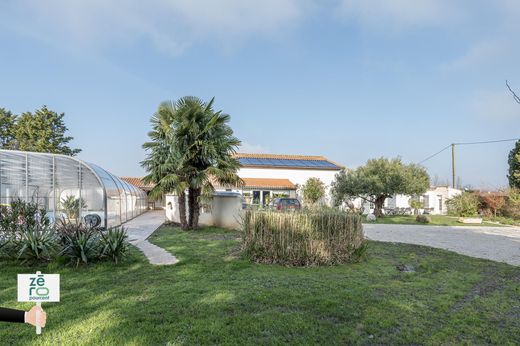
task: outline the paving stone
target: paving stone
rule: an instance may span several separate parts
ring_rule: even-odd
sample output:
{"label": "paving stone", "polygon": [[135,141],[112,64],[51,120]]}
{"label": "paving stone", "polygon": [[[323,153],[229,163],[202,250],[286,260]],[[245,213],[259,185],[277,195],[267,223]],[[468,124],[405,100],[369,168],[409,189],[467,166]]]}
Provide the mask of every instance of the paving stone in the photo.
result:
{"label": "paving stone", "polygon": [[127,232],[129,238],[129,242],[138,248],[147,258],[152,265],[169,265],[177,263],[178,259],[166,250],[156,245],[151,243],[147,240],[165,221],[165,211],[149,211],[123,224]]}

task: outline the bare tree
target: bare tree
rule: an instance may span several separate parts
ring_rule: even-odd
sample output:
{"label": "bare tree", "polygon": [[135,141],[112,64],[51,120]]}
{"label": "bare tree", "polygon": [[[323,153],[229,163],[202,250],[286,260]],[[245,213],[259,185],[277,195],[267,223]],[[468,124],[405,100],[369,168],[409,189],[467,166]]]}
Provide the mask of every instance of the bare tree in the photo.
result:
{"label": "bare tree", "polygon": [[514,100],[518,103],[520,104],[520,98],[514,91],[510,86],[507,80],[506,81],[506,85],[509,90],[513,96]]}

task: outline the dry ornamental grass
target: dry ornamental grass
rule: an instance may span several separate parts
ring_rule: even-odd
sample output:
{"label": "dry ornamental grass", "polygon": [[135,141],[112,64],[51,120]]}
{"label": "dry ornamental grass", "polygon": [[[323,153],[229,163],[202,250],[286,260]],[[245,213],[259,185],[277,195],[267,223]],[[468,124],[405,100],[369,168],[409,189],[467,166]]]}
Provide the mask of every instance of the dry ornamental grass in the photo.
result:
{"label": "dry ornamental grass", "polygon": [[276,212],[272,211],[247,211],[244,221],[244,240],[243,245],[245,254],[255,261],[265,263],[274,263],[299,266],[318,265],[330,265],[358,261],[365,249],[365,243],[360,216],[337,211]]}

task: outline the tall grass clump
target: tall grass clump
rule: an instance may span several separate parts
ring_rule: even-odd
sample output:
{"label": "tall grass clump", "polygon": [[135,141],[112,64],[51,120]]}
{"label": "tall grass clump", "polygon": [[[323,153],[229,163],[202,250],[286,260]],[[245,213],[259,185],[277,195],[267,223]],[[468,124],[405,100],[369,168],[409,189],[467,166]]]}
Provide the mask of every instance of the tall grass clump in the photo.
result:
{"label": "tall grass clump", "polygon": [[243,223],[243,249],[246,256],[257,262],[266,263],[274,263],[297,266],[320,265],[330,265],[358,261],[366,248],[360,216],[338,211],[322,211],[286,212],[264,211],[247,211]]}

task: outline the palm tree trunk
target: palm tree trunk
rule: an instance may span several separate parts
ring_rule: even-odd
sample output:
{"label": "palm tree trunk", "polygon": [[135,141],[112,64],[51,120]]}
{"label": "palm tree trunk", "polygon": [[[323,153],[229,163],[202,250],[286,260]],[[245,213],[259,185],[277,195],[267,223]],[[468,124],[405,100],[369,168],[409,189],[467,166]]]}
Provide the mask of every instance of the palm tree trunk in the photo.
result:
{"label": "palm tree trunk", "polygon": [[190,187],[189,186],[188,193],[188,229],[192,229],[193,220],[194,212],[194,188]]}
{"label": "palm tree trunk", "polygon": [[193,215],[192,220],[191,229],[198,229],[199,218],[200,212],[200,200],[201,190],[201,188],[194,189],[194,194],[193,207],[192,212],[193,210]]}
{"label": "palm tree trunk", "polygon": [[184,191],[180,193],[179,192],[178,201],[179,215],[181,227],[184,230],[188,228],[188,225],[186,219],[186,195]]}

